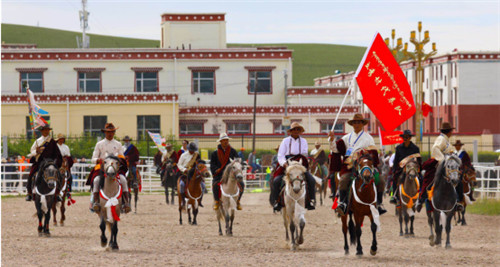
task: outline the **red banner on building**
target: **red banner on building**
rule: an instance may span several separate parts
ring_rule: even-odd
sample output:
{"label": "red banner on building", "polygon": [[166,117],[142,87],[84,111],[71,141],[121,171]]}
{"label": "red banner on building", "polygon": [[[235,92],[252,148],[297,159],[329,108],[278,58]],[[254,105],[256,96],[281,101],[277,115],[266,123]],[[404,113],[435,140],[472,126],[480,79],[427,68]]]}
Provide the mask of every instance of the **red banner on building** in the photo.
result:
{"label": "red banner on building", "polygon": [[427,117],[429,113],[433,111],[432,107],[426,103],[424,102],[422,102],[422,113],[424,117]]}
{"label": "red banner on building", "polygon": [[384,131],[379,128],[381,139],[381,140],[382,145],[386,145],[399,144],[404,142],[403,138],[399,136],[404,132],[400,131]]}
{"label": "red banner on building", "polygon": [[392,131],[413,115],[416,111],[415,105],[411,90],[406,78],[399,65],[388,48],[381,36],[377,33],[371,45],[367,50],[355,75],[357,83],[363,96],[363,102],[367,105],[387,131]]}

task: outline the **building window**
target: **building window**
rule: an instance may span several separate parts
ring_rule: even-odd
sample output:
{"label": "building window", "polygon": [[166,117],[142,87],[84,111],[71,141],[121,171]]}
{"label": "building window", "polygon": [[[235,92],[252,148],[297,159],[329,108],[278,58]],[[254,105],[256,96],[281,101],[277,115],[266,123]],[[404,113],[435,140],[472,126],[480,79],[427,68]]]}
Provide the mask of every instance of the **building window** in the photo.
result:
{"label": "building window", "polygon": [[43,79],[43,72],[22,72],[20,73],[21,77],[21,93],[25,93],[27,85],[29,85],[29,88],[32,92],[37,93],[42,93],[44,92]]}
{"label": "building window", "polygon": [[192,89],[193,93],[198,93],[215,94],[215,71],[193,71],[192,74]]}
{"label": "building window", "polygon": [[144,140],[147,136],[147,130],[158,133],[160,132],[160,115],[138,115],[137,118],[137,139],[140,140]]}
{"label": "building window", "polygon": [[283,134],[287,131],[289,127],[285,126],[284,126],[281,124],[275,124],[274,123],[273,128],[274,126],[273,133],[278,134]]}
{"label": "building window", "polygon": [[[30,117],[28,116],[26,116],[26,138],[29,140],[34,138],[38,138],[41,136],[41,132],[38,130],[34,130],[34,132],[31,128]],[[50,116],[42,116],[42,118],[46,121],[50,123]]]}
{"label": "building window", "polygon": [[257,83],[257,93],[271,93],[271,71],[249,71],[249,93],[254,93],[255,87]]}
{"label": "building window", "polygon": [[186,122],[184,123],[180,123],[180,134],[203,134],[204,132],[204,124],[202,123],[190,123]]}
{"label": "building window", "polygon": [[103,136],[101,129],[103,129],[107,121],[107,116],[84,116],[84,134],[92,136]]}
{"label": "building window", "polygon": [[135,74],[135,79],[136,81],[135,86],[135,91],[138,92],[158,92],[159,83],[158,82],[158,72],[144,72],[136,71]]}
{"label": "building window", "polygon": [[100,70],[95,72],[78,72],[78,92],[83,93],[97,93],[101,92],[101,74]]}
{"label": "building window", "polygon": [[246,134],[251,133],[251,123],[234,123],[230,122],[232,123],[227,123],[227,133],[230,134]]}
{"label": "building window", "polygon": [[444,80],[444,86],[448,85],[447,84],[447,78],[445,75]]}
{"label": "building window", "polygon": [[440,80],[443,80],[443,65],[440,65]]}
{"label": "building window", "polygon": [[[320,126],[320,132],[323,133],[328,133],[331,131],[333,124],[333,122],[329,123],[321,123]],[[343,133],[344,131],[344,124],[339,124],[338,122],[335,126],[334,131],[336,133]]]}

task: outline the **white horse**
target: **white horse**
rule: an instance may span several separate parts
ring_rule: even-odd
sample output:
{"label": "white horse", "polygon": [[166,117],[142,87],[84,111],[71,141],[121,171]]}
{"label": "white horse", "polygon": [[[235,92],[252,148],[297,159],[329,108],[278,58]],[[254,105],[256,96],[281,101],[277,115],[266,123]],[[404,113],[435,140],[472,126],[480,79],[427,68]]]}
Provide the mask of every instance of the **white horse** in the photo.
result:
{"label": "white horse", "polygon": [[234,159],[236,160],[231,159],[225,170],[222,177],[220,186],[221,196],[220,198],[221,204],[219,208],[216,212],[217,217],[219,226],[219,235],[223,235],[221,228],[221,219],[225,217],[226,229],[226,236],[233,236],[232,229],[235,212],[237,205],[237,200],[240,193],[240,189],[238,185],[243,179],[243,168],[242,163],[240,158]]}
{"label": "white horse", "polygon": [[303,243],[303,230],[306,224],[305,215],[306,211],[305,204],[306,191],[305,182],[305,175],[306,169],[302,164],[302,160],[298,161],[290,161],[289,159],[287,170],[286,168],[284,196],[285,206],[283,212],[283,216],[286,233],[286,240],[289,241],[288,227],[290,228],[291,238],[291,243],[290,250],[296,250],[298,246]]}

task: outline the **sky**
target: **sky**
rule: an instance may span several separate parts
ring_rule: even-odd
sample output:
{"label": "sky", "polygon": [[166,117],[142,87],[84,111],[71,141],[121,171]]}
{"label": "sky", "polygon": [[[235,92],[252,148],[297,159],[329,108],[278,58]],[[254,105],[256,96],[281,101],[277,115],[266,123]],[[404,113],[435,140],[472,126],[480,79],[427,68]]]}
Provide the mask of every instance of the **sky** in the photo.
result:
{"label": "sky", "polygon": [[[383,37],[389,37],[392,29],[396,29],[396,38],[402,37],[404,42],[408,42],[411,30],[417,30],[418,21],[423,21],[423,31],[429,30],[431,42],[436,42],[439,54],[451,52],[455,47],[460,51],[500,51],[500,0],[470,1],[453,0],[429,1],[408,1],[404,0],[380,1],[376,0],[324,1],[261,1],[202,1],[162,1],[147,0],[143,1],[119,0],[88,0],[87,9],[90,13],[88,33],[147,39],[160,39],[161,13],[226,13],[227,43],[320,43],[368,46],[376,32],[380,32]],[[81,0],[51,0],[47,1],[25,0],[1,0],[1,23],[19,24],[75,31],[81,31],[78,12],[81,8]]]}

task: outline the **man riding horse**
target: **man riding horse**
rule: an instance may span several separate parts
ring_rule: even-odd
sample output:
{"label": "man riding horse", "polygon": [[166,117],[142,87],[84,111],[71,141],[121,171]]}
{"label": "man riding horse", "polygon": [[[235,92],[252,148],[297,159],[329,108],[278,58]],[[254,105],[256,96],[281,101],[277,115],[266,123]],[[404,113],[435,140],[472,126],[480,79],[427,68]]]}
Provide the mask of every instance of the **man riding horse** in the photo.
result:
{"label": "man riding horse", "polygon": [[[32,189],[33,177],[37,174],[41,164],[44,159],[50,159],[54,160],[57,168],[59,169],[62,164],[62,158],[61,153],[59,149],[55,140],[51,138],[49,134],[52,129],[49,125],[44,125],[40,129],[42,136],[36,140],[33,144],[31,148],[31,152],[28,156],[32,165],[28,178],[26,187],[27,191],[26,201],[30,201],[33,199],[32,194]],[[59,195],[61,184],[57,182],[56,194],[58,202],[62,200]]]}
{"label": "man riding horse", "polygon": [[165,169],[166,163],[170,160],[173,165],[174,171],[176,174],[179,170],[177,166],[179,160],[178,155],[174,149],[173,151],[173,145],[169,143],[167,144],[162,144],[166,147],[165,153],[162,153],[160,167],[161,165],[161,177],[163,177]]}
{"label": "man riding horse", "polygon": [[[226,133],[221,133],[219,139],[219,144],[216,151],[212,152],[210,164],[210,168],[213,176],[212,188],[214,200],[214,205],[213,209],[218,210],[220,206],[219,185],[218,185],[221,180],[223,174],[226,167],[230,162],[232,160],[239,157],[235,149],[230,146],[229,141],[230,139]],[[240,189],[240,193],[238,197],[237,204],[237,210],[242,210],[240,202],[245,186],[242,180],[239,184]]]}
{"label": "man riding horse", "polygon": [[[466,151],[462,149],[462,148],[464,144],[460,140],[456,140],[455,144],[452,145],[456,148],[455,149],[454,153],[461,159],[462,165],[461,167],[463,171],[467,169],[469,169],[473,171],[475,171],[475,170],[471,162],[471,161],[470,157]],[[473,197],[473,188],[471,188],[470,201],[476,201]]]}
{"label": "man riding horse", "polygon": [[[454,127],[448,122],[443,122],[440,129],[441,133],[436,139],[433,146],[431,150],[431,158],[423,163],[422,169],[426,171],[423,178],[423,184],[420,190],[420,193],[416,208],[419,213],[421,209],[423,204],[423,203],[427,197],[427,188],[433,181],[436,173],[436,169],[439,163],[445,159],[445,155],[452,154],[453,149],[449,141],[450,136],[451,137]],[[461,211],[463,208],[463,186],[461,182],[456,186],[456,190],[458,195],[457,209]]]}
{"label": "man riding horse", "polygon": [[69,147],[65,144],[65,142],[66,136],[61,133],[60,132],[57,136],[56,142],[59,149],[61,153],[63,160],[63,162],[66,162],[66,171],[68,172],[67,185],[67,195],[69,195],[72,190],[72,180],[71,167],[73,166],[74,162],[72,157],[71,156]]}
{"label": "man riding horse", "polygon": [[122,193],[125,213],[130,212],[130,195],[125,174],[127,170],[127,166],[121,143],[114,139],[117,128],[111,123],[106,123],[104,129],[100,130],[105,133],[105,138],[102,140],[96,143],[91,162],[96,164],[90,174],[87,183],[93,185],[93,194],[92,209],[96,212],[98,212],[100,208],[99,203],[100,196],[99,195],[100,186],[99,181],[101,179],[99,176],[99,171],[105,158],[108,156],[116,156],[120,159],[119,180],[122,187]]}
{"label": "man riding horse", "polygon": [[[378,153],[373,138],[369,133],[365,133],[363,129],[366,124],[368,124],[368,120],[364,118],[362,114],[355,114],[352,119],[347,122],[354,128],[354,131],[335,141],[334,131],[329,132],[331,153],[330,157],[330,173],[340,172],[339,186],[339,203],[336,212],[342,216],[347,212],[348,190],[353,177],[352,160],[351,156],[355,151],[363,149],[368,150],[372,157],[374,167],[379,165]],[[377,193],[377,207],[380,215],[384,214],[386,211],[382,204],[385,182],[382,177],[379,176],[378,169],[374,169],[378,172],[373,176],[378,177],[378,183],[376,183]]]}
{"label": "man riding horse", "polygon": [[[407,157],[412,155],[416,155],[416,154],[420,155],[419,147],[414,144],[411,140],[413,135],[410,130],[404,130],[403,134],[399,136],[403,138],[404,142],[396,147],[396,150],[393,167],[393,190],[394,194],[391,198],[390,203],[394,204],[398,204],[399,197],[400,191],[399,193],[398,186],[399,182],[404,182],[398,180],[401,175],[404,169],[400,166],[400,162]],[[417,160],[421,169],[421,157],[418,155]]]}
{"label": "man riding horse", "polygon": [[[282,207],[280,199],[280,193],[282,190],[282,185],[283,177],[285,174],[285,170],[288,165],[288,159],[290,159],[298,161],[302,159],[302,162],[308,170],[308,164],[307,158],[308,152],[308,145],[307,140],[299,136],[305,131],[304,127],[297,122],[293,122],[291,125],[289,130],[287,131],[291,136],[284,138],[280,145],[278,152],[278,156],[279,168],[274,172],[275,177],[273,181],[273,186],[271,192],[271,201],[273,204],[273,209],[276,211],[280,211]],[[306,208],[309,210],[315,210],[315,187],[316,181],[307,170],[305,173],[309,201],[306,201]]]}
{"label": "man riding horse", "polygon": [[319,166],[321,169],[321,173],[324,175],[326,175],[328,171],[326,166],[324,165],[327,163],[328,159],[325,152],[321,146],[321,144],[319,140],[315,142],[315,149],[312,150],[310,154],[313,159],[313,162],[315,162],[320,165]]}
{"label": "man riding horse", "polygon": [[125,159],[126,159],[129,171],[132,175],[133,179],[133,188],[137,188],[138,184],[137,173],[137,163],[139,160],[140,155],[138,150],[134,145],[130,143],[131,139],[128,135],[121,140],[125,142],[124,143],[123,147]]}
{"label": "man riding horse", "polygon": [[[196,143],[190,143],[187,147],[187,151],[183,153],[179,159],[177,166],[180,172],[181,172],[181,176],[179,177],[180,181],[179,186],[180,184],[180,190],[182,202],[182,206],[184,206],[186,197],[185,193],[185,189],[186,185],[189,181],[189,177],[187,175],[197,161],[201,159],[201,158],[198,152],[198,148]],[[206,189],[204,181],[202,181],[201,184],[202,190],[205,191]],[[199,206],[203,207],[202,202],[202,196],[198,201]]]}

